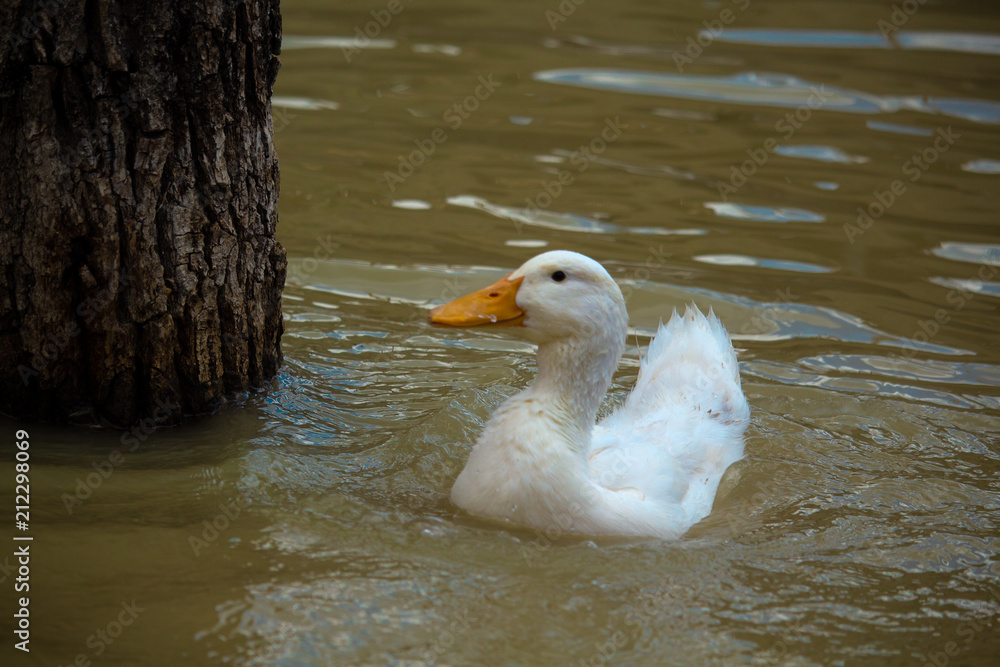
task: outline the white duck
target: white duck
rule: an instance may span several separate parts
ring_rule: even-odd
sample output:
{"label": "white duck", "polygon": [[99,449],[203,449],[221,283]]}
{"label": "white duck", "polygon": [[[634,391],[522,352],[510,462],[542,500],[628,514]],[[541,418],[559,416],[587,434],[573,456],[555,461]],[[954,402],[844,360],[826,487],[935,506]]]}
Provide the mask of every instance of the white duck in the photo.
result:
{"label": "white duck", "polygon": [[452,490],[452,502],[472,514],[558,534],[678,537],[710,513],[719,482],[727,467],[743,456],[743,434],[749,419],[749,407],[741,389],[737,359],[726,330],[711,310],[707,318],[693,305],[660,327],[641,364],[636,386],[622,406],[595,426],[596,415],[625,347],[628,317],[620,288],[600,264],[582,254],[554,250],[534,257],[508,276],[481,290],[433,309],[431,323],[456,327],[487,325],[523,326],[538,347],[536,383],[500,405],[490,418]]}

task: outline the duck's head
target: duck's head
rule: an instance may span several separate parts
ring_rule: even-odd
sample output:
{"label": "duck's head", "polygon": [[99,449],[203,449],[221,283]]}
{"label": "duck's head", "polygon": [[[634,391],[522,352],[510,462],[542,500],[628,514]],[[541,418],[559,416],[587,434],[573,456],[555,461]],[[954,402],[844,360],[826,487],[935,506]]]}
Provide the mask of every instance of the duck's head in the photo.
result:
{"label": "duck's head", "polygon": [[568,251],[550,251],[532,258],[511,274],[487,287],[433,309],[429,319],[432,324],[457,327],[491,326],[523,326],[534,340],[539,344],[564,338],[624,338],[627,325],[627,317],[623,296],[617,284],[599,263],[581,254]]}

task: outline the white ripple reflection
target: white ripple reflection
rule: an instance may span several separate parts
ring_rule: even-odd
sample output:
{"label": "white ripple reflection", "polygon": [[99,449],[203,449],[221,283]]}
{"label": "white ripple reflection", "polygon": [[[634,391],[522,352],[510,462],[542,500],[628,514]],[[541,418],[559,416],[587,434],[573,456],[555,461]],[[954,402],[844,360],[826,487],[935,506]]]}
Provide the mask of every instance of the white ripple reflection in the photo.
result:
{"label": "white ripple reflection", "polygon": [[737,266],[754,267],[806,273],[827,273],[835,271],[836,269],[810,263],[790,260],[762,258],[736,254],[706,254],[692,257],[695,261],[722,266]]}
{"label": "white ripple reflection", "polygon": [[706,202],[703,206],[714,211],[717,216],[738,219],[765,222],[776,222],[781,223],[794,222],[821,223],[826,219],[823,215],[805,209],[785,207],[752,206],[728,202]]}
{"label": "white ripple reflection", "polygon": [[469,195],[460,195],[447,198],[447,203],[457,206],[480,210],[496,217],[531,226],[567,231],[590,233],[619,233],[643,235],[704,235],[707,231],[699,229],[673,229],[654,227],[628,227],[600,221],[580,215],[532,208],[509,207],[496,204],[480,197]]}
{"label": "white ripple reflection", "polygon": [[883,96],[804,80],[793,76],[777,73],[746,72],[727,76],[681,75],[658,72],[610,69],[573,68],[536,72],[533,78],[549,83],[609,91],[748,105],[756,105],[792,108],[804,106],[830,111],[864,114],[880,114],[908,110],[936,115],[940,114],[982,123],[1000,123],[1000,104],[984,100],[914,96],[902,97]]}

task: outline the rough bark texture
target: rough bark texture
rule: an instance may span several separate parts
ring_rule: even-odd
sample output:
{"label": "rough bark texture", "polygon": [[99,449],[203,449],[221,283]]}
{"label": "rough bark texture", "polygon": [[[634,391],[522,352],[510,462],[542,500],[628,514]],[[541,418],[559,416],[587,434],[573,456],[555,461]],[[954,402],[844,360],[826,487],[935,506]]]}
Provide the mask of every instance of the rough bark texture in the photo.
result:
{"label": "rough bark texture", "polygon": [[273,144],[270,100],[277,69],[281,30],[278,0],[3,0],[0,9],[0,413],[46,419],[100,418],[122,426],[153,415],[162,423],[176,423],[184,415],[213,412],[229,396],[262,385],[274,375],[280,363],[281,293],[286,271],[285,252],[276,241],[278,170]]}

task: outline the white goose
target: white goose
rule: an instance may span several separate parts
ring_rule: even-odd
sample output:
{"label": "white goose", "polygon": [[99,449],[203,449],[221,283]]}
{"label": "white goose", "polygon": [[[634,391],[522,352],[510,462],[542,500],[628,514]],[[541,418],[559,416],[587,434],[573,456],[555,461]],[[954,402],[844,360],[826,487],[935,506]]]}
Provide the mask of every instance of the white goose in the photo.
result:
{"label": "white goose", "polygon": [[595,426],[596,415],[625,347],[628,317],[620,288],[600,264],[583,255],[565,250],[541,253],[495,284],[431,310],[431,323],[456,327],[488,325],[522,326],[538,346],[536,383],[500,405],[490,418],[452,490],[452,502],[472,514],[558,534],[679,537],[710,512],[724,470],[743,456],[743,434],[749,419],[749,407],[741,389],[737,358],[725,328],[711,311],[707,317],[693,305],[660,327],[641,364],[636,386],[622,406]]}

